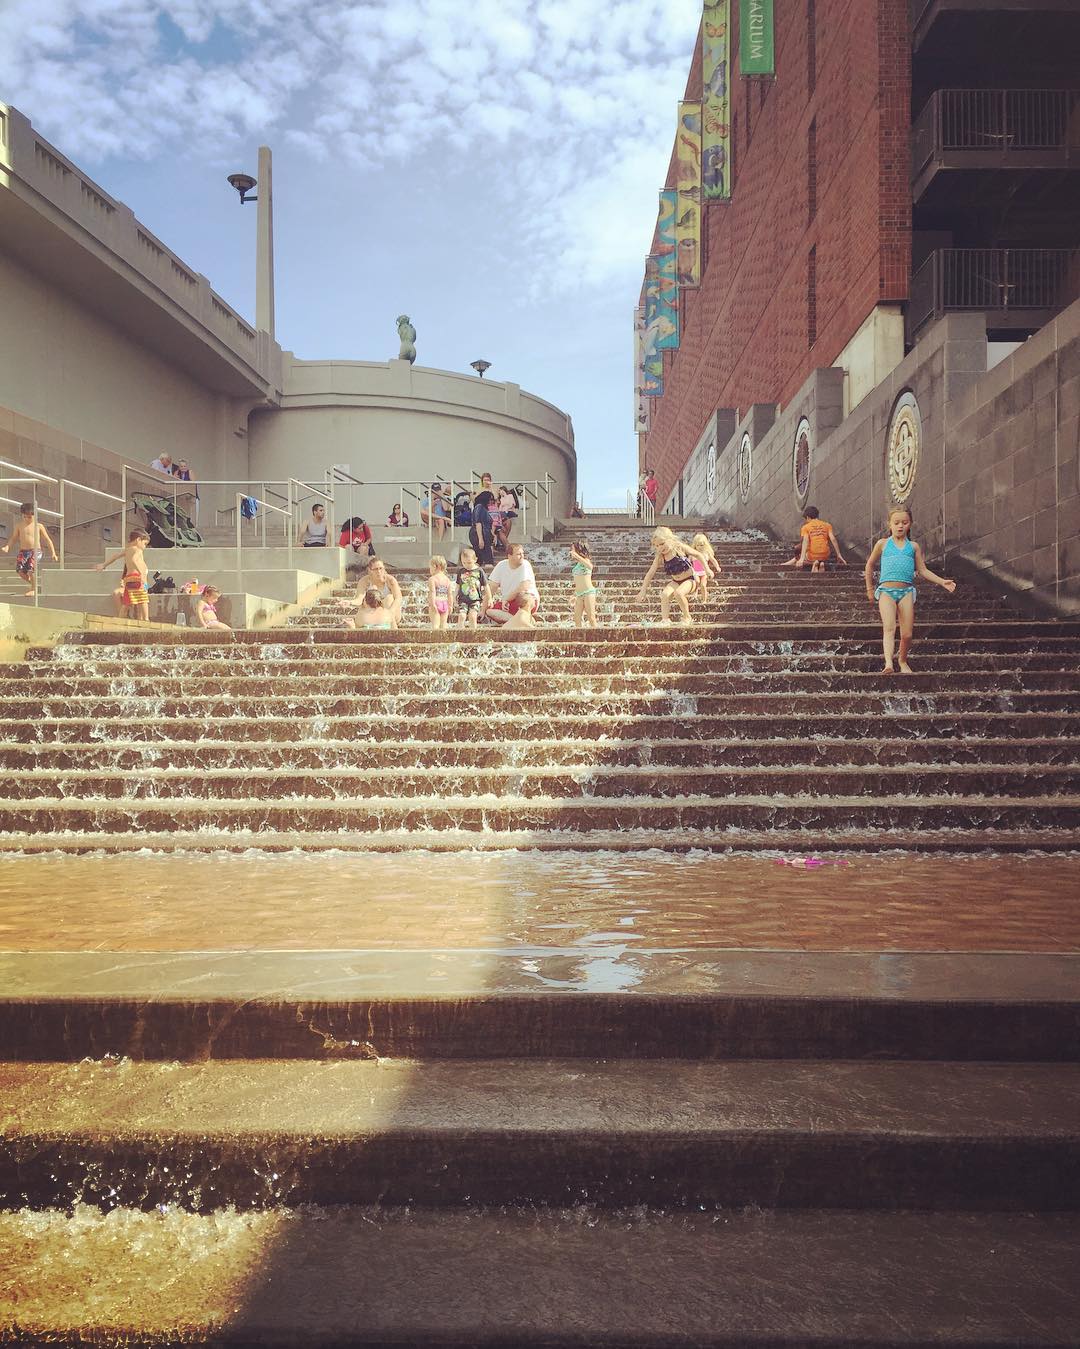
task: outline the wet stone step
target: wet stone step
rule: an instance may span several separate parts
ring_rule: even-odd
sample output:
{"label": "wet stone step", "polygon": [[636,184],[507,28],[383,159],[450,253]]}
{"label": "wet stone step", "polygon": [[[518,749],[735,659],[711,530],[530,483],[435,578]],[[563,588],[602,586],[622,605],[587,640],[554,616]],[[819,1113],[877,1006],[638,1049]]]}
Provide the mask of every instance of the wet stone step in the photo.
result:
{"label": "wet stone step", "polygon": [[[880,797],[890,784],[883,784],[879,764],[845,771],[841,767],[800,766],[780,769],[755,766],[724,771],[698,766],[653,765],[603,769],[592,765],[529,768],[500,766],[497,771],[427,768],[417,771],[375,765],[362,780],[354,769],[312,771],[266,770],[252,765],[240,773],[204,767],[195,772],[144,766],[135,774],[59,773],[40,768],[20,789],[25,799],[47,799],[91,803],[99,799],[191,801],[209,799],[244,800],[253,797],[269,802],[324,800],[357,802],[369,794],[382,798],[481,797],[498,798],[711,798],[721,808],[729,797],[770,794],[789,796],[811,791],[825,796]],[[964,797],[986,795],[1017,798],[1080,795],[1080,767],[1020,765],[1013,768],[985,763],[967,767],[903,764],[903,775],[918,782],[919,795]]]}
{"label": "wet stone step", "polygon": [[[17,676],[0,675],[0,691],[11,693],[49,688],[88,690],[109,679],[141,680],[153,686],[159,680],[200,677],[229,680],[301,677],[353,679],[359,674],[382,672],[397,676],[422,678],[437,672],[476,679],[475,666],[470,662],[466,671],[456,671],[445,662],[423,657],[404,657],[392,662],[365,654],[352,657],[299,660],[260,659],[135,661],[35,662]],[[881,667],[881,653],[847,649],[832,652],[796,651],[788,655],[763,655],[752,652],[708,653],[706,672],[688,666],[685,657],[566,658],[552,657],[500,662],[501,668],[557,678],[661,676],[706,679],[713,673],[760,675],[779,673],[877,673]],[[935,672],[1047,671],[1076,675],[1080,645],[1050,651],[1004,650],[998,653],[933,650],[934,644],[920,645],[917,658],[920,675]]]}
{"label": "wet stone step", "polygon": [[[167,720],[189,718],[262,720],[275,717],[338,718],[394,717],[399,723],[433,719],[433,713],[467,722],[475,715],[477,693],[399,694],[390,688],[374,694],[363,688],[344,696],[310,694],[301,687],[291,694],[257,697],[187,693],[173,697],[128,695],[94,700],[82,711],[99,720],[119,721],[139,717]],[[522,718],[534,720],[545,715],[609,717],[684,717],[697,723],[717,718],[790,713],[800,698],[798,692],[768,692],[754,690],[700,695],[674,690],[645,690],[616,694],[578,690],[557,696],[483,689],[486,718]],[[978,713],[1009,716],[1044,713],[1080,714],[1080,691],[1052,692],[1017,690],[962,691],[949,685],[922,692],[898,676],[876,687],[864,682],[865,692],[838,692],[808,688],[800,696],[805,705],[804,733],[811,733],[828,717],[844,716],[936,715]],[[0,698],[0,719],[9,722],[40,717],[42,723],[68,715],[72,709],[63,699]]]}
{"label": "wet stone step", "polygon": [[892,739],[666,741],[638,739],[599,743],[557,739],[489,742],[383,741],[373,744],[345,740],[302,744],[205,740],[185,743],[133,743],[124,739],[120,727],[110,739],[87,743],[56,742],[21,746],[0,746],[0,769],[9,771],[124,770],[167,766],[175,770],[325,769],[334,767],[365,772],[382,769],[408,769],[414,766],[505,770],[552,764],[567,769],[623,764],[633,766],[670,765],[687,768],[734,765],[752,767],[830,764],[835,770],[860,765],[903,768],[917,780],[923,765],[978,766],[1060,765],[1075,770],[1080,764],[1080,728],[1077,724],[1071,737],[1036,740],[991,738],[921,739],[916,744]]}
{"label": "wet stone step", "polygon": [[219,830],[202,823],[197,829],[173,828],[166,832],[140,831],[137,835],[89,830],[39,831],[0,835],[0,854],[16,855],[49,854],[92,855],[131,852],[171,854],[245,853],[255,850],[262,854],[333,853],[427,853],[527,851],[537,853],[688,853],[703,852],[731,855],[814,852],[824,854],[839,848],[845,854],[917,851],[921,854],[1072,854],[1080,851],[1080,829],[1053,826],[1031,829],[987,826],[931,828],[883,833],[881,827],[832,829],[814,832],[799,828],[738,829],[717,830],[656,828],[517,830],[381,828],[376,832],[302,830]]}
{"label": "wet stone step", "polygon": [[[401,713],[363,716],[295,712],[290,716],[262,716],[253,721],[241,716],[166,716],[159,710],[124,717],[121,722],[103,722],[100,718],[39,716],[7,723],[8,743],[105,741],[113,739],[119,724],[126,740],[161,746],[211,740],[254,744],[399,741],[405,736],[414,741],[491,741],[491,731],[483,721],[451,716],[421,716],[404,726]],[[884,717],[880,708],[867,715],[815,712],[811,723],[806,715],[754,714],[667,716],[657,711],[648,715],[559,715],[559,728],[566,742],[600,742],[656,738],[662,740],[711,741],[722,738],[754,741],[779,737],[819,740],[881,738]],[[1079,732],[1076,714],[1027,712],[905,711],[890,708],[886,722],[893,739],[907,741],[990,735],[1004,739],[1075,738]],[[516,717],[513,730],[515,737],[545,739],[552,733],[550,714]]]}
{"label": "wet stone step", "polygon": [[846,830],[879,829],[889,831],[889,845],[903,847],[902,832],[983,828],[1034,832],[1080,829],[1080,797],[1062,796],[1015,799],[1004,797],[832,797],[824,800],[808,794],[804,797],[730,798],[720,802],[705,798],[646,799],[630,797],[550,800],[542,798],[417,798],[405,801],[371,795],[333,802],[228,800],[147,801],[126,799],[94,801],[0,800],[0,831],[7,833],[73,832],[158,832],[169,829],[260,832],[457,830],[464,832],[575,831],[603,830],[804,831],[808,841],[820,836],[841,842]]}
{"label": "wet stone step", "polygon": [[0,1332],[13,1341],[77,1346],[180,1344],[225,1348],[286,1343],[299,1349],[408,1344],[454,1349],[519,1345],[593,1349],[598,1345],[708,1349],[830,1349],[839,1344],[896,1349],[932,1344],[944,1349],[1018,1345],[1071,1349],[1080,1341],[1080,1300],[1074,1275],[1080,1225],[1075,1214],[803,1210],[698,1212],[575,1208],[427,1209],[338,1207],[222,1213],[29,1210],[0,1215]]}
{"label": "wet stone step", "polygon": [[[261,673],[221,674],[217,672],[144,676],[33,677],[19,681],[0,679],[0,708],[12,702],[23,703],[32,695],[46,701],[63,695],[85,707],[112,698],[234,697],[243,699],[259,697],[349,697],[366,690],[354,674],[315,675],[302,672],[286,675],[270,667]],[[766,689],[771,693],[866,692],[869,680],[881,687],[880,660],[870,669],[858,671],[789,671],[781,672],[710,669],[707,673],[640,672],[630,675],[597,672],[564,673],[532,668],[515,673],[515,693],[534,696],[545,692],[562,699],[603,694],[649,696],[655,692],[702,695],[720,696]],[[1080,692],[1075,670],[988,670],[970,668],[951,672],[946,687],[950,693],[986,691],[1037,691]],[[383,694],[438,697],[449,694],[475,696],[477,677],[474,672],[432,669],[412,676],[396,670],[384,673],[380,687]],[[936,672],[923,669],[903,680],[902,691],[938,692],[944,687]]]}
{"label": "wet stone step", "polygon": [[993,1210],[1080,1209],[1080,1066],[1074,1064],[892,1063],[793,1061],[680,1062],[661,1059],[607,1062],[568,1060],[261,1062],[12,1064],[2,1066],[0,1185],[4,1207],[176,1205],[203,1213],[227,1203],[241,1209],[328,1203],[410,1205],[574,1204],[847,1209],[901,1208]]}

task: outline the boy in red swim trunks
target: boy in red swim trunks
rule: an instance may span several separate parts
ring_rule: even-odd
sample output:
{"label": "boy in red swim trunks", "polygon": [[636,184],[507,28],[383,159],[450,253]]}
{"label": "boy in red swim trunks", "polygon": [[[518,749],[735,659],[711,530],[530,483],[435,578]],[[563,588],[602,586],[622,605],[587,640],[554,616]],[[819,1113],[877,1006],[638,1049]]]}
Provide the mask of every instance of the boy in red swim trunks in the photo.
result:
{"label": "boy in red swim trunks", "polygon": [[802,542],[800,555],[795,565],[801,567],[810,562],[812,572],[823,572],[830,553],[830,546],[835,551],[838,562],[842,565],[847,565],[831,525],[820,519],[818,508],[808,505],[804,511],[804,524],[800,531]]}
{"label": "boy in red swim trunks", "polygon": [[149,535],[145,529],[135,528],[130,531],[128,545],[122,552],[118,552],[102,563],[95,566],[95,570],[102,571],[119,558],[124,558],[124,570],[121,597],[121,602],[126,616],[145,621],[149,621],[149,597],[147,589],[148,571],[143,554],[149,542]]}
{"label": "boy in red swim trunks", "polygon": [[23,503],[20,507],[21,519],[15,527],[11,538],[0,551],[7,554],[13,544],[17,544],[16,573],[29,587],[25,592],[25,596],[33,596],[35,592],[34,576],[37,563],[42,555],[42,543],[48,547],[54,562],[58,560],[57,552],[45,526],[36,520],[33,503]]}

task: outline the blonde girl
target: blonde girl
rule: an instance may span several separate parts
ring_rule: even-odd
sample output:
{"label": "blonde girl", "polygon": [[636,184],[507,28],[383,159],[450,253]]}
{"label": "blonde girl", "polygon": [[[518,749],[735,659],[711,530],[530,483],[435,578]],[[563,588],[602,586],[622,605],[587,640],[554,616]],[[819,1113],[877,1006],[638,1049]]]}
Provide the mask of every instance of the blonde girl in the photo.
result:
{"label": "blonde girl", "polygon": [[696,578],[693,566],[694,557],[704,562],[704,558],[697,549],[683,543],[668,527],[658,527],[650,538],[654,556],[650,567],[644,578],[636,599],[639,604],[645,599],[648,587],[657,571],[662,567],[666,581],[661,597],[661,621],[666,624],[670,622],[670,607],[672,599],[676,599],[681,610],[683,626],[692,623],[689,608],[689,597],[695,590]]}
{"label": "blonde girl", "polygon": [[447,561],[443,556],[437,555],[431,558],[429,564],[428,605],[432,631],[447,629],[449,616],[453,607],[454,586],[446,572]]}
{"label": "blonde girl", "polygon": [[570,549],[570,556],[573,562],[572,573],[575,589],[573,611],[574,627],[596,628],[598,624],[596,608],[596,588],[593,578],[593,563],[587,543],[582,538],[574,541]]}
{"label": "blonde girl", "polygon": [[[951,593],[957,588],[954,580],[938,576],[927,568],[919,545],[910,539],[912,517],[908,508],[896,508],[890,512],[888,519],[889,535],[876,543],[867,561],[864,571],[868,601],[878,603],[883,629],[884,673],[893,674],[895,631],[898,622],[900,628],[899,669],[903,674],[913,673],[907,660],[913,633],[916,594],[915,577],[931,581]],[[880,573],[877,587],[873,583],[873,568],[880,561]]]}
{"label": "blonde girl", "polygon": [[693,539],[693,545],[700,555],[700,559],[692,560],[698,596],[703,602],[707,601],[708,593],[708,582],[710,574],[720,576],[721,570],[710,541],[704,533],[697,533]]}
{"label": "blonde girl", "polygon": [[203,629],[214,629],[231,631],[227,624],[219,619],[216,612],[216,606],[222,597],[220,589],[212,585],[207,584],[202,589],[195,605],[196,618]]}

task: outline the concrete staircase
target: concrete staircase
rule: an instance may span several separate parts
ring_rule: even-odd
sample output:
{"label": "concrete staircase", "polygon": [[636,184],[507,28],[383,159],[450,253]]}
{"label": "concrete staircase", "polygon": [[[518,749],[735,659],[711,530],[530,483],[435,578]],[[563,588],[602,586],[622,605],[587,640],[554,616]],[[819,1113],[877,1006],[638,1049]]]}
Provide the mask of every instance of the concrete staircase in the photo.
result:
{"label": "concrete staircase", "polygon": [[[635,948],[632,979],[579,987],[556,976],[575,952],[506,942],[495,950],[258,951],[242,952],[56,951],[0,955],[5,1064],[0,1064],[0,1342],[110,1345],[769,1346],[1074,1346],[1080,1342],[1080,982],[1077,957]],[[293,628],[272,634],[86,635],[3,677],[1,847],[12,851],[513,849],[602,850],[674,849],[923,852],[1074,850],[1080,842],[1080,625],[1025,620],[992,596],[921,599],[913,677],[879,675],[878,626],[855,574],[791,575],[774,544],[740,537],[719,545],[726,591],[689,630],[654,627],[657,597],[638,610],[628,596],[644,569],[643,536],[592,530],[603,600],[622,622],[591,633],[549,623],[534,633],[341,632],[338,612],[319,603]],[[570,594],[563,560],[554,555],[542,588],[551,618]],[[297,896],[298,923],[323,884],[318,856]],[[357,904],[372,858],[356,859]]]}

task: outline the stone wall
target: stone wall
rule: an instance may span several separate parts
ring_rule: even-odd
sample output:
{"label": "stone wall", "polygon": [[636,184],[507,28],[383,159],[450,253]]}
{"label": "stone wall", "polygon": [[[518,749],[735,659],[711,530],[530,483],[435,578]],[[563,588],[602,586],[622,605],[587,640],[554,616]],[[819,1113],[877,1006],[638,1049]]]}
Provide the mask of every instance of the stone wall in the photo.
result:
{"label": "stone wall", "polygon": [[[842,369],[815,371],[782,412],[770,405],[752,407],[717,451],[714,495],[707,493],[707,437],[698,443],[683,478],[686,511],[796,539],[804,503],[814,504],[833,525],[845,549],[861,557],[884,531],[887,513],[899,493],[913,512],[916,536],[931,566],[992,569],[996,580],[1040,607],[1063,612],[1080,612],[1080,301],[989,371],[983,315],[951,315],[934,326],[889,376],[844,419]],[[909,484],[890,474],[890,444],[900,406],[910,402],[921,426],[917,459]],[[805,417],[810,459],[803,497],[797,490],[794,468],[796,437]],[[739,481],[740,460],[750,458],[747,491]]]}

